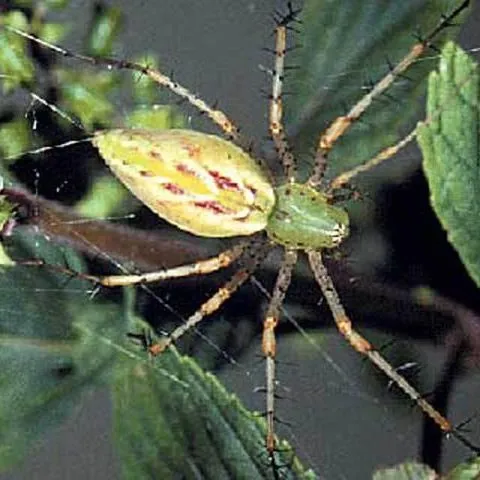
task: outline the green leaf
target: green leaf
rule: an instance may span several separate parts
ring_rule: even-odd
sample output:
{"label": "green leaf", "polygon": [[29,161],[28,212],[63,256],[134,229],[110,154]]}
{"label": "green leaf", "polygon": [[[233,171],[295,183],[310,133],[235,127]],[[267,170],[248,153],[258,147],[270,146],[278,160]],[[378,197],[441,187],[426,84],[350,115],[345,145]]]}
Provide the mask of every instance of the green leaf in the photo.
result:
{"label": "green leaf", "polygon": [[121,206],[130,198],[125,187],[114,177],[110,175],[101,175],[95,179],[88,192],[75,206],[75,210],[80,216],[98,218],[107,218],[112,215],[117,213],[121,210]]}
{"label": "green leaf", "polygon": [[[131,79],[129,83],[134,101],[136,105],[153,104],[158,101],[161,90],[158,85],[145,75],[139,75],[138,72],[131,72]],[[157,57],[153,54],[145,54],[133,59],[134,62],[147,67],[158,69],[158,62]]]}
{"label": "green leaf", "polygon": [[48,42],[53,43],[57,43],[61,41],[70,29],[70,26],[65,23],[60,24],[58,23],[44,23],[38,26],[38,30],[35,32],[37,36]]}
{"label": "green leaf", "polygon": [[[294,147],[301,156],[311,160],[311,150],[318,138],[318,133],[324,130],[335,117],[345,114],[350,107],[364,95],[369,84],[377,81],[390,71],[388,63],[394,65],[407,54],[416,40],[414,34],[426,35],[437,25],[441,15],[450,13],[461,1],[435,0],[424,2],[413,0],[360,1],[348,0],[327,3],[321,0],[307,0],[301,14],[302,26],[297,41],[303,47],[292,51],[287,60],[296,69],[287,72],[285,89],[296,94],[286,98],[285,112]],[[400,77],[388,91],[388,96],[382,95],[370,107],[361,120],[352,125],[347,134],[339,140],[330,154],[328,177],[361,163],[398,138],[399,127],[406,126],[419,105],[414,101],[424,90],[424,80],[437,61],[430,55],[408,69],[405,77]],[[459,28],[446,28],[435,40],[435,46],[441,46],[446,37],[457,33]],[[455,17],[455,24],[460,24],[465,15]]]}
{"label": "green leaf", "polygon": [[166,105],[153,105],[155,106],[140,107],[136,108],[126,115],[125,124],[130,128],[137,128],[154,129],[159,130],[173,128],[184,128],[186,123],[182,114],[178,113],[173,107]]}
{"label": "green leaf", "polygon": [[[24,83],[28,83],[32,81],[34,77],[34,65],[28,54],[27,41],[18,35],[14,34],[3,29],[0,29],[0,72],[3,77],[2,82],[3,93],[9,93]],[[24,30],[28,30],[28,20],[22,12],[18,11],[14,11],[0,16],[0,25],[7,25]]]}
{"label": "green leaf", "polygon": [[[119,363],[114,388],[115,434],[125,478],[145,479],[160,478],[175,478],[196,479],[200,478],[273,479],[273,468],[269,463],[265,446],[265,424],[263,420],[246,410],[235,396],[227,392],[214,376],[201,370],[191,358],[179,355],[173,349],[159,356],[153,365],[137,363],[126,360]],[[309,480],[317,477],[310,471],[306,472],[297,460],[288,444],[281,442],[278,448],[281,453],[275,454],[279,476],[285,479],[303,478]],[[159,368],[173,374],[170,378],[159,372]]]}
{"label": "green leaf", "polygon": [[31,128],[28,122],[25,118],[16,118],[14,120],[0,124],[0,149],[2,152],[4,158],[14,158],[28,150],[32,141]]}
{"label": "green leaf", "polygon": [[66,7],[69,3],[69,0],[46,0],[45,3],[49,8],[58,9],[62,9]]}
{"label": "green leaf", "polygon": [[438,478],[434,470],[427,466],[416,462],[408,462],[402,464],[375,472],[373,476],[373,480],[434,480]]}
{"label": "green leaf", "polygon": [[115,108],[109,97],[115,92],[119,85],[119,77],[107,71],[101,71],[95,72],[90,69],[81,71],[63,68],[58,70],[56,74],[58,79],[59,89],[61,97],[61,108],[76,115],[81,121],[83,125],[87,130],[91,131],[94,127],[110,125],[115,113]]}
{"label": "green leaf", "polygon": [[99,56],[105,56],[112,55],[112,51],[114,42],[117,38],[121,30],[123,22],[123,15],[120,9],[116,7],[106,7],[101,5],[97,7],[97,11],[93,19],[89,34],[87,38],[87,45],[86,49],[88,55]]}
{"label": "green leaf", "polygon": [[445,478],[445,480],[477,480],[480,476],[480,457],[476,457],[467,462],[458,465],[452,470],[448,474]]}
{"label": "green leaf", "polygon": [[438,72],[433,72],[429,79],[427,119],[418,129],[418,141],[424,157],[423,167],[429,184],[432,205],[440,221],[447,232],[449,240],[457,251],[471,277],[480,286],[480,169],[479,161],[480,141],[480,88],[478,67],[468,55],[453,43],[448,43],[443,50]]}
{"label": "green leaf", "polygon": [[[47,430],[64,420],[85,393],[104,380],[110,371],[117,352],[111,347],[110,342],[116,343],[125,333],[123,317],[119,308],[111,305],[94,304],[87,301],[88,283],[74,278],[66,287],[65,277],[45,268],[29,266],[1,266],[0,287],[0,384],[2,393],[0,397],[0,470],[5,470],[20,460],[34,441],[38,441]],[[70,252],[52,248],[50,243],[41,237],[35,238],[16,234],[9,252],[14,258],[32,259],[41,256],[47,261],[61,264],[67,259],[78,266],[78,259]]]}
{"label": "green leaf", "polygon": [[[128,294],[122,307],[89,300],[91,284],[77,277],[66,283],[66,276],[48,267],[17,265],[2,266],[0,278],[0,359],[2,366],[0,373],[0,470],[6,470],[23,457],[32,443],[39,440],[49,428],[63,421],[84,394],[100,383],[109,383],[113,389],[115,433],[125,478],[173,478],[175,474],[188,478],[225,478],[274,479],[265,448],[265,423],[263,419],[247,411],[234,396],[226,392],[213,375],[203,372],[191,358],[179,356],[173,349],[152,361],[142,347],[141,353],[126,334],[132,331],[134,299]],[[83,270],[82,262],[69,250],[56,247],[41,236],[21,235],[17,230],[7,251],[15,260],[41,257],[48,264]],[[316,478],[312,472],[306,472],[285,442],[279,442],[276,460],[282,478]]]}
{"label": "green leaf", "polygon": [[[414,462],[407,462],[396,466],[380,470],[374,473],[373,480],[435,480],[440,478],[435,471],[426,465]],[[480,470],[480,457],[476,457],[467,462],[458,465],[445,476],[441,476],[445,480],[475,480],[479,478]]]}

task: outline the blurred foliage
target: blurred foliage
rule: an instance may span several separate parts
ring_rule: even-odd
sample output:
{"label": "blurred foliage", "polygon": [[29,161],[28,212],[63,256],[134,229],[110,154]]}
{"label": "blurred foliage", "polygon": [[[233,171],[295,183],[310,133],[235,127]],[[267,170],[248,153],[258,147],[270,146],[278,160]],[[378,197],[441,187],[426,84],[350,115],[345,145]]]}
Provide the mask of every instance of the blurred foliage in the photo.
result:
{"label": "blurred foliage", "polygon": [[478,457],[476,458],[472,458],[470,461],[460,464],[453,469],[445,476],[445,480],[471,480],[478,479],[480,475],[480,458]]}
{"label": "blurred foliage", "polygon": [[86,54],[96,56],[106,56],[111,55],[115,41],[121,31],[123,22],[123,16],[121,10],[115,7],[106,7],[101,4],[98,4],[90,26],[90,30],[87,39]]}
{"label": "blurred foliage", "polygon": [[[92,390],[99,381],[110,376],[115,353],[102,339],[107,338],[112,342],[120,341],[125,336],[125,326],[118,306],[86,302],[83,293],[91,286],[86,282],[78,279],[71,280],[68,289],[62,288],[64,277],[52,271],[12,265],[3,265],[1,275],[0,355],[2,359],[0,407],[0,470],[4,471],[23,458],[29,446],[43,436],[48,429],[62,422],[80,400],[85,392]],[[67,261],[80,272],[83,268],[81,262],[72,252],[60,249],[44,238],[16,233],[5,245],[10,255],[16,258],[33,258],[41,253],[45,261],[56,263]],[[40,297],[31,293],[39,290],[44,293]]]}
{"label": "blurred foliage", "polygon": [[[373,474],[373,480],[432,480],[440,478],[432,469],[425,465],[413,462],[409,462],[378,471]],[[480,462],[479,458],[460,464],[444,476],[441,477],[445,480],[477,480],[480,473]]]}
{"label": "blurred foliage", "polygon": [[[20,87],[22,83],[29,83],[33,80],[34,72],[34,65],[27,51],[27,40],[19,36],[14,36],[4,30],[0,30],[0,61],[2,77],[2,89],[4,94],[8,94],[14,89]],[[24,30],[29,29],[29,24],[27,19],[24,14],[18,10],[2,15],[2,23],[9,26]]]}

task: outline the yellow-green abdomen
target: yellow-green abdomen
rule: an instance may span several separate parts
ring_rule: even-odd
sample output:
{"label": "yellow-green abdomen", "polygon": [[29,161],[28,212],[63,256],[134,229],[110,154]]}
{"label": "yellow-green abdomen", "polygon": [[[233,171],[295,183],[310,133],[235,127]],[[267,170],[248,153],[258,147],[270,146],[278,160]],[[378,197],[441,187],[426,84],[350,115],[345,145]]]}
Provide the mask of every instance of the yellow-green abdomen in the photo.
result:
{"label": "yellow-green abdomen", "polygon": [[139,199],[161,217],[182,229],[200,236],[215,237],[226,237],[251,234],[264,229],[275,202],[273,187],[259,165],[244,151],[230,142],[218,137],[190,130],[150,130],[117,129],[96,132],[93,142],[112,171],[130,190]]}

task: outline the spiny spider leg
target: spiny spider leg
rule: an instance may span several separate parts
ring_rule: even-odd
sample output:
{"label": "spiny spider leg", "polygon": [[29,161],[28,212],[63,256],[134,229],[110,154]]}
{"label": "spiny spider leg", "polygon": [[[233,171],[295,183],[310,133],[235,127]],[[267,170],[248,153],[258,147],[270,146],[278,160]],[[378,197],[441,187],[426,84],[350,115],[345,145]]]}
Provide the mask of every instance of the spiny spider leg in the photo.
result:
{"label": "spiny spider leg", "polygon": [[134,275],[115,275],[92,278],[102,285],[110,287],[130,285],[142,283],[151,283],[169,279],[197,275],[204,275],[225,268],[238,259],[245,249],[245,244],[241,244],[224,251],[213,257],[203,260],[169,269]]}
{"label": "spiny spider leg", "polygon": [[[385,147],[373,157],[367,160],[361,164],[354,167],[349,170],[343,172],[329,182],[329,184],[326,190],[327,195],[331,196],[334,190],[341,188],[351,181],[351,179],[359,174],[364,173],[377,166],[395,155],[407,145],[416,138],[418,130],[416,126],[409,133],[392,145]],[[428,116],[422,123],[424,125],[428,124],[437,119],[448,106],[448,101],[446,101],[439,110]],[[467,82],[471,82],[474,76],[467,75],[463,80],[457,80],[457,88],[463,87]]]}
{"label": "spiny spider leg", "polygon": [[291,2],[288,2],[288,13],[280,19],[276,21],[275,36],[275,61],[272,86],[272,92],[270,100],[269,117],[269,130],[279,156],[282,162],[287,183],[293,183],[295,180],[296,167],[294,158],[287,140],[282,122],[283,110],[282,92],[286,49],[286,37],[288,25],[296,20],[296,16],[299,11],[292,8]]}
{"label": "spiny spider leg", "polygon": [[275,329],[278,324],[280,307],[283,303],[286,293],[291,281],[292,271],[297,261],[298,251],[290,249],[285,249],[284,258],[282,262],[264,321],[263,327],[262,344],[262,350],[266,360],[266,403],[267,433],[266,445],[269,455],[272,457],[275,449],[276,442],[274,430],[275,414],[274,415],[276,386],[275,371],[276,341],[275,334]]}
{"label": "spiny spider leg", "polygon": [[341,302],[336,289],[322,260],[321,252],[316,251],[307,252],[310,265],[314,273],[315,278],[319,285],[333,315],[337,328],[342,335],[355,350],[361,354],[366,356],[373,363],[393,381],[417,404],[419,408],[435,422],[443,432],[451,434],[462,440],[458,435],[453,425],[437,410],[417,392],[415,388],[386,361],[377,350],[374,349],[373,345],[355,330]]}
{"label": "spiny spider leg", "polygon": [[393,157],[416,137],[417,127],[393,145],[384,148],[375,156],[363,163],[351,169],[341,173],[330,182],[326,191],[327,195],[331,195],[334,190],[341,188],[351,181],[350,180],[359,174],[363,173],[375,167],[385,161]]}
{"label": "spiny spider leg", "polygon": [[41,260],[31,260],[17,263],[24,265],[44,266],[48,268],[70,276],[81,278],[95,283],[105,287],[131,286],[129,285],[152,283],[169,279],[208,274],[227,267],[240,257],[246,248],[246,244],[239,244],[230,249],[224,251],[213,257],[193,263],[156,271],[138,274],[118,274],[106,276],[99,276],[75,272],[63,267],[48,264]]}
{"label": "spiny spider leg", "polygon": [[205,318],[209,316],[219,309],[238,289],[254,272],[262,262],[268,253],[268,247],[266,242],[261,243],[263,244],[256,246],[248,265],[239,270],[221,287],[208,299],[181,325],[174,330],[164,339],[150,346],[149,351],[152,355],[156,356],[160,354],[173,344],[185,333],[189,330],[194,327]]}
{"label": "spiny spider leg", "polygon": [[315,166],[312,174],[308,180],[308,184],[314,186],[320,183],[323,177],[326,166],[326,157],[338,139],[342,137],[352,124],[361,117],[371,104],[373,100],[387,90],[403,72],[404,72],[431,46],[434,39],[442,30],[452,25],[452,20],[470,5],[470,0],[465,0],[449,14],[442,17],[438,25],[421,40],[413,45],[410,50],[391,71],[375,84],[371,91],[362,97],[350,110],[345,116],[341,116],[334,120],[332,124],[320,135],[317,146],[315,158]]}
{"label": "spiny spider leg", "polygon": [[146,76],[160,86],[165,87],[180,97],[186,100],[201,112],[207,115],[225,134],[228,138],[244,148],[248,149],[249,142],[241,137],[238,127],[221,111],[210,106],[205,102],[187,89],[156,69],[136,63],[119,59],[104,57],[93,57],[79,54],[50,43],[24,31],[18,29],[7,25],[2,25],[5,29],[41,45],[67,58],[73,58],[94,65],[102,65],[110,69],[127,70],[136,71]]}
{"label": "spiny spider leg", "polygon": [[[276,345],[275,330],[279,320],[279,311],[284,299],[291,280],[292,272],[298,257],[298,251],[290,249],[285,249],[284,258],[282,262],[264,321],[262,339],[262,351],[266,361],[266,408],[267,430],[266,445],[270,460],[274,465],[274,453],[276,445],[275,428],[275,404],[276,380],[275,367]],[[279,18],[275,19],[276,24],[275,33],[275,59],[269,113],[269,130],[282,164],[287,183],[294,183],[296,174],[296,163],[286,137],[283,122],[283,105],[282,94],[285,63],[287,29],[289,24],[295,21],[300,10],[294,10],[289,1],[287,5],[288,12]]]}

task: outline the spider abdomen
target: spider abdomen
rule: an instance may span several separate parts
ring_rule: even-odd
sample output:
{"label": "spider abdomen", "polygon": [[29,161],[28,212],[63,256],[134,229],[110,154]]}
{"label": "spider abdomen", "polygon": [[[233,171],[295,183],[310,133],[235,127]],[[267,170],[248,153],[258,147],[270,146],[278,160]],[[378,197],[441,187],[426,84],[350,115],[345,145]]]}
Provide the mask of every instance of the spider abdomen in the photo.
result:
{"label": "spider abdomen", "polygon": [[190,130],[166,130],[115,129],[96,132],[93,142],[112,171],[133,194],[159,216],[182,229],[200,236],[213,237],[226,237],[251,234],[264,229],[275,202],[275,194],[267,177],[259,165],[250,156],[237,146],[219,137]]}
{"label": "spider abdomen", "polygon": [[269,219],[266,229],[268,236],[276,242],[291,248],[318,250],[319,249],[336,247],[349,233],[349,218],[347,212],[342,208],[328,204],[327,196],[306,185],[293,183],[283,185],[275,189],[277,201]]}

